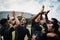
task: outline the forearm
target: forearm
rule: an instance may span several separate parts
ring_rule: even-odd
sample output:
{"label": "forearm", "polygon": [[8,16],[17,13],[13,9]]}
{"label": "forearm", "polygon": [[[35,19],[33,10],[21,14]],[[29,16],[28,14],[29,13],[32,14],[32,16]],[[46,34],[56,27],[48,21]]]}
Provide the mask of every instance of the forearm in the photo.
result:
{"label": "forearm", "polygon": [[46,23],[48,23],[48,17],[46,13],[45,16]]}
{"label": "forearm", "polygon": [[19,24],[20,24],[16,14],[14,10],[13,12],[13,16],[16,23],[15,24],[13,27],[15,30],[17,28]]}
{"label": "forearm", "polygon": [[45,19],[47,24],[49,21],[48,16],[47,16],[50,11],[49,9],[45,14]]}
{"label": "forearm", "polygon": [[44,6],[43,4],[42,8],[41,12],[40,12],[35,16],[31,19],[34,20],[40,15],[41,15],[41,20],[42,18],[42,14],[44,10]]}
{"label": "forearm", "polygon": [[20,23],[16,15],[15,19],[16,25],[19,25]]}
{"label": "forearm", "polygon": [[14,17],[16,23],[13,28],[16,29],[20,24],[20,23],[17,17]]}
{"label": "forearm", "polygon": [[42,13],[40,16],[40,20],[43,20]]}
{"label": "forearm", "polygon": [[44,14],[43,10],[44,12],[44,4],[42,7],[40,18],[40,20],[43,20],[42,14]]}
{"label": "forearm", "polygon": [[39,13],[33,17],[32,20],[34,20],[41,14]]}

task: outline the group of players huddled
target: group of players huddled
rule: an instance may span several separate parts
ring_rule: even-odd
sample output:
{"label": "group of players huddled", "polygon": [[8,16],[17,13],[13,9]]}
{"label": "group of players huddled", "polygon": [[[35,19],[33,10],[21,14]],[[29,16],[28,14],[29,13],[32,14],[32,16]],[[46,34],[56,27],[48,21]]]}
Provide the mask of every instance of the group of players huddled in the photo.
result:
{"label": "group of players huddled", "polygon": [[[44,10],[44,6],[42,6],[42,8],[41,12],[40,12],[36,15],[34,15],[31,19],[31,25],[30,23],[31,27],[31,31],[30,29],[31,33],[31,35],[28,29],[27,28],[27,24],[28,26],[26,18],[22,18],[20,23],[20,21],[19,21],[15,12],[14,10],[12,15],[13,17],[11,20],[8,14],[7,18],[4,18],[0,20],[0,35],[3,36],[3,40],[12,40],[12,32],[15,31],[15,36],[14,40],[24,40],[25,35],[27,35],[28,39],[29,40],[60,40],[60,36],[59,27],[58,20],[54,18],[51,18],[51,20],[48,19],[48,14],[50,11],[51,10],[45,11]],[[43,15],[45,15],[45,19],[44,20]],[[21,14],[20,17],[22,16]]]}

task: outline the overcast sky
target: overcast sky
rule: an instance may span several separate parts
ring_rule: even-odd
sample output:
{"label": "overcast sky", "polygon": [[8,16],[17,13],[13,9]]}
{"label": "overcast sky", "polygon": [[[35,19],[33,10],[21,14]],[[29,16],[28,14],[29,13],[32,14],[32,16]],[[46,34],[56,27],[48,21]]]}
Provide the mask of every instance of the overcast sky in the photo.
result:
{"label": "overcast sky", "polygon": [[39,12],[41,9],[42,5],[45,5],[45,11],[50,10],[50,13],[48,15],[49,19],[53,17],[58,19],[60,22],[60,0],[0,0],[0,11],[14,11],[12,10],[17,11],[21,11],[19,12],[23,11],[21,12],[26,12],[34,14],[40,13]]}

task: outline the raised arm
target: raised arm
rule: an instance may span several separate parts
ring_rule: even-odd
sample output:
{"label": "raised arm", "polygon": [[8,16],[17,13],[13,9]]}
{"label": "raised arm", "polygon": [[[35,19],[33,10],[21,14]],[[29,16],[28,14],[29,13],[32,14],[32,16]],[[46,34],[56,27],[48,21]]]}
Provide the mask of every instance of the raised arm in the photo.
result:
{"label": "raised arm", "polygon": [[39,12],[38,14],[33,16],[32,20],[35,20],[40,14]]}
{"label": "raised arm", "polygon": [[15,29],[20,25],[20,23],[16,15],[15,11],[13,11],[13,16],[15,20],[16,24],[12,27]]}
{"label": "raised arm", "polygon": [[44,9],[44,6],[42,6],[42,8],[41,12],[40,12],[31,19],[34,20],[40,15],[41,15],[40,19],[41,18],[42,19],[42,15],[44,12],[43,13]]}
{"label": "raised arm", "polygon": [[43,12],[44,10],[44,4],[42,7],[41,13],[42,12],[40,16],[40,20],[43,20],[42,14],[45,12]]}
{"label": "raised arm", "polygon": [[48,16],[47,16],[50,11],[49,9],[45,14],[45,19],[47,24],[49,21]]}

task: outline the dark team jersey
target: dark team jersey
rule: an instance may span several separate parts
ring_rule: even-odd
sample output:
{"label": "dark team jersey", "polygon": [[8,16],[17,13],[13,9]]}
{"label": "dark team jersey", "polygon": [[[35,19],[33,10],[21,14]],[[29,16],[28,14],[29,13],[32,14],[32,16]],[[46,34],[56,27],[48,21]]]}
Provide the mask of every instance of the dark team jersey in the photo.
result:
{"label": "dark team jersey", "polygon": [[32,34],[36,32],[34,31],[41,31],[42,29],[40,26],[39,22],[34,22],[36,21],[32,20],[31,29],[32,27]]}
{"label": "dark team jersey", "polygon": [[27,28],[25,27],[20,26],[20,27],[17,28],[15,32],[16,35],[15,40],[24,40],[25,35],[27,34],[28,38],[30,38],[30,34]]}
{"label": "dark team jersey", "polygon": [[4,40],[12,40],[12,31],[14,30],[13,27],[9,28],[1,27],[0,29],[0,33],[3,37]]}

